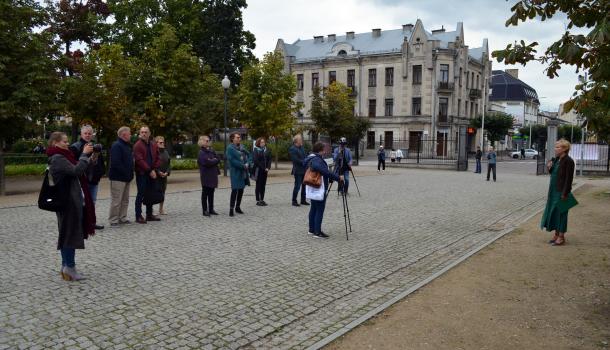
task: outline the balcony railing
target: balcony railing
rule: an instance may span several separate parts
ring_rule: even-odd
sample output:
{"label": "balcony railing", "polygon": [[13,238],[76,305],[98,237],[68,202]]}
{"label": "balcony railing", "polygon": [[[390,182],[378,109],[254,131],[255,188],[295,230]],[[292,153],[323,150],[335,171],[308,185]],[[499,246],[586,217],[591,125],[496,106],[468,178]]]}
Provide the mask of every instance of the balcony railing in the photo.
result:
{"label": "balcony railing", "polygon": [[452,92],[454,89],[454,83],[450,82],[439,81],[438,84],[438,91]]}
{"label": "balcony railing", "polygon": [[476,99],[481,98],[482,95],[482,91],[479,89],[470,89],[469,93],[469,97],[472,99]]}

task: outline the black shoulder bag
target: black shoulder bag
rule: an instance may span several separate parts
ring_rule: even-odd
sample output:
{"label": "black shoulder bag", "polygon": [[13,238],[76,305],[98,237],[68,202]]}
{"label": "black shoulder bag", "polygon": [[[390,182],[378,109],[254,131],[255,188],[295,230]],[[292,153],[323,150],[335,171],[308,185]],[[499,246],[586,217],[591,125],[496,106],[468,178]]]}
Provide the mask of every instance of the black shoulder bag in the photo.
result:
{"label": "black shoulder bag", "polygon": [[38,199],[38,207],[43,210],[55,212],[60,212],[67,207],[69,199],[69,189],[64,185],[67,183],[66,179],[57,183],[53,183],[52,178],[49,174],[49,170],[47,168]]}

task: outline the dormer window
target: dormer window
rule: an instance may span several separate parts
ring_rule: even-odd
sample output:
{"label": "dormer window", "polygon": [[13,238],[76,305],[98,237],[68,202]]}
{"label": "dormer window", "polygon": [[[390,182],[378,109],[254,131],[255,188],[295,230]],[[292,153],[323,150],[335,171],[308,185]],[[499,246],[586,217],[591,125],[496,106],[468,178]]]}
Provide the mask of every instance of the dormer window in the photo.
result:
{"label": "dormer window", "polygon": [[340,50],[338,53],[338,56],[345,57],[347,54],[348,53],[344,50]]}

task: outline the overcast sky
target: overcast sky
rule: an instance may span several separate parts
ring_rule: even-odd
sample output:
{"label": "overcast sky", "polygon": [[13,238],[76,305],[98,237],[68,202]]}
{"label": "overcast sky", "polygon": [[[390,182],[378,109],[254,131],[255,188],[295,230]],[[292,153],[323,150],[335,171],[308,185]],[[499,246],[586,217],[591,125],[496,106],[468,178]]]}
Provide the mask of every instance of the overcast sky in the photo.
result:
{"label": "overcast sky", "polygon": [[[488,38],[490,51],[501,49],[516,40],[535,41],[540,43],[539,52],[543,51],[549,44],[560,38],[567,24],[565,17],[559,17],[543,22],[530,22],[522,23],[517,27],[505,27],[504,23],[510,16],[510,8],[517,0],[462,0],[456,1],[436,0],[250,0],[244,14],[245,29],[251,31],[256,37],[256,56],[261,57],[266,52],[274,50],[278,38],[282,38],[287,43],[292,43],[298,39],[311,39],[315,35],[326,35],[331,34],[344,35],[346,31],[367,32],[374,28],[385,30],[402,28],[402,24],[415,23],[419,17],[427,30],[438,29],[443,25],[448,32],[455,30],[457,22],[464,22],[465,43],[471,47],[480,47],[484,38]],[[538,92],[543,110],[558,111],[559,104],[570,98],[577,80],[575,69],[567,66],[562,69],[558,78],[550,80],[544,72],[544,66],[535,62],[524,67],[519,65],[514,67],[519,69],[519,78],[534,88]],[[493,69],[504,69],[509,67],[493,61]]]}

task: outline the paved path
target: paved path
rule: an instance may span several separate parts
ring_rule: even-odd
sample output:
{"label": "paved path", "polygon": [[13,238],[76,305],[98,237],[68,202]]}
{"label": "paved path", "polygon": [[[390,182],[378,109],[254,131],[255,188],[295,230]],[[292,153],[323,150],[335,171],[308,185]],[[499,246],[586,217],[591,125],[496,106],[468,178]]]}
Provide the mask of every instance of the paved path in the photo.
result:
{"label": "paved path", "polygon": [[[87,250],[77,252],[77,265],[89,279],[78,283],[63,282],[59,275],[59,254],[55,251],[57,224],[54,215],[32,206],[0,209],[0,349],[29,348],[142,348],[147,349],[206,348],[306,348],[316,343],[493,239],[503,230],[517,225],[542,206],[549,178],[513,173],[500,173],[498,183],[482,181],[481,177],[468,172],[409,169],[391,169],[387,175],[358,177],[362,198],[353,191],[349,200],[353,231],[346,242],[341,203],[334,194],[329,197],[323,228],[332,237],[327,240],[316,239],[307,234],[307,208],[289,206],[290,183],[269,185],[267,199],[271,206],[262,208],[254,205],[253,188],[247,188],[242,207],[246,214],[232,218],[228,217],[228,190],[217,190],[217,210],[222,214],[210,219],[201,216],[199,191],[168,194],[166,204],[169,215],[161,222],[142,225],[133,224],[103,231],[87,242]],[[98,214],[107,215],[109,200],[98,201]],[[367,173],[367,167],[360,167],[357,172]]]}

